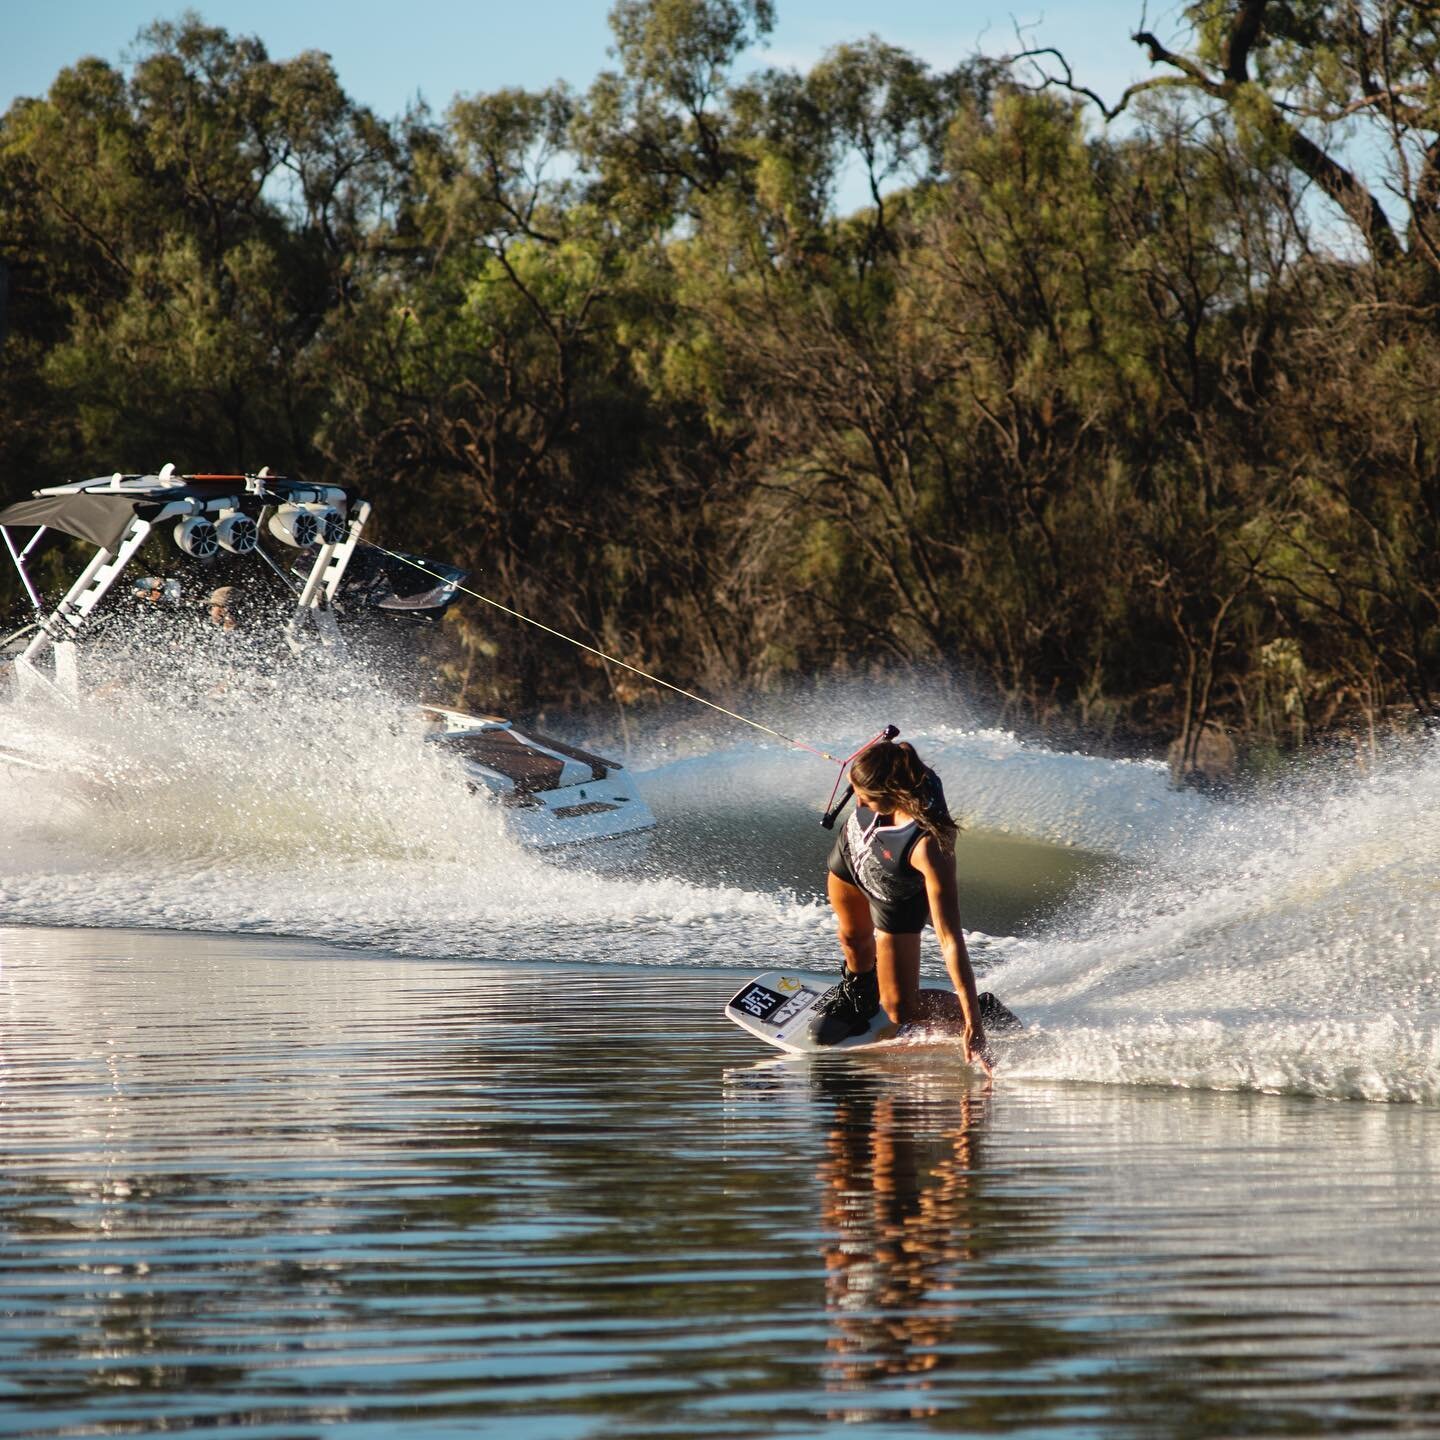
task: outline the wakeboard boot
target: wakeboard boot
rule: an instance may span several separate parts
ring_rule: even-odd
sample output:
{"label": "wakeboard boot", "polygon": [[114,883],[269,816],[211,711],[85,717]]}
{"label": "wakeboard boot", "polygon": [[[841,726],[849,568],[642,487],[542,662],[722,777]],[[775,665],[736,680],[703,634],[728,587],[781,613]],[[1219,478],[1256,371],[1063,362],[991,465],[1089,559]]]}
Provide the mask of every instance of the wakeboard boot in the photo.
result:
{"label": "wakeboard boot", "polygon": [[880,1007],[878,977],[874,969],[858,973],[850,971],[847,966],[840,981],[816,1005],[818,1018],[811,1033],[816,1044],[822,1046],[834,1045],[852,1036],[865,1033]]}

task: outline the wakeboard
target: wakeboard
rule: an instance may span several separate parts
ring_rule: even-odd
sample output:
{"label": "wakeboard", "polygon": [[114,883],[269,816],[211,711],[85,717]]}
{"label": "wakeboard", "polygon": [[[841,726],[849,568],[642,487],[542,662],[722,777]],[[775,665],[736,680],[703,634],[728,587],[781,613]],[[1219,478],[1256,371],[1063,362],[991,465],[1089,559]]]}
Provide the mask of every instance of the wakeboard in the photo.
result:
{"label": "wakeboard", "polygon": [[[826,987],[810,978],[787,972],[769,971],[746,983],[725,1006],[726,1017],[757,1038],[788,1053],[822,1053],[872,1046],[894,1039],[900,1028],[882,1008],[872,1018],[866,1030],[825,1046],[816,1042],[815,1032],[821,1017],[820,1006],[839,986]],[[989,1035],[1022,1028],[1022,1022],[988,991],[980,995],[981,1017]],[[922,990],[922,996],[936,996],[953,1001],[949,991]],[[936,1038],[953,1039],[950,1035],[938,1031]]]}

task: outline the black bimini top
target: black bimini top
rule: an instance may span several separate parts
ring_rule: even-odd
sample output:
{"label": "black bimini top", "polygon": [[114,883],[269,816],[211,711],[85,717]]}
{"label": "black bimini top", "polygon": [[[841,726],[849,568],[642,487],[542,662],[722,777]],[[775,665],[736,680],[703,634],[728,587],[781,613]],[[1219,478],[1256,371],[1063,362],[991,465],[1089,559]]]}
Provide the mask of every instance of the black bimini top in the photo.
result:
{"label": "black bimini top", "polygon": [[[0,512],[0,527],[46,527],[83,539],[103,549],[114,551],[136,511],[143,505],[161,508],[151,500],[126,494],[82,493],[66,495],[47,495],[13,504]],[[179,499],[179,490],[171,490],[170,495]]]}

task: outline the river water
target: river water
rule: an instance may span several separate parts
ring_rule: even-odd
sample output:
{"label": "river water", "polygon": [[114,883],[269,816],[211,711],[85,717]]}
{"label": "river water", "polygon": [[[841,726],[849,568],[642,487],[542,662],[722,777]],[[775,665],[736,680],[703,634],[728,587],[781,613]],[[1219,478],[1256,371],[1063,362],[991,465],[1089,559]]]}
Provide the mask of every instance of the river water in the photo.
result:
{"label": "river water", "polygon": [[[916,1045],[860,1057],[774,1058],[719,1013],[740,980],[772,963],[826,973],[836,947],[817,895],[826,837],[813,822],[831,778],[816,761],[729,738],[637,745],[633,760],[662,825],[646,858],[608,873],[544,863],[509,844],[498,816],[360,701],[322,732],[265,699],[204,719],[158,711],[106,735],[114,783],[0,778],[0,1434],[45,1436],[160,1433],[561,1437],[996,1434],[1054,1437],[1440,1434],[1440,1022],[1433,951],[1440,912],[1440,754],[1407,753],[1368,775],[1317,776],[1247,805],[1170,793],[1161,768],[1056,754],[963,723],[923,696],[908,729],[965,819],[961,903],[983,980],[1028,1020],[987,1087],[945,1047]],[[836,749],[886,719],[797,705],[766,718]]]}

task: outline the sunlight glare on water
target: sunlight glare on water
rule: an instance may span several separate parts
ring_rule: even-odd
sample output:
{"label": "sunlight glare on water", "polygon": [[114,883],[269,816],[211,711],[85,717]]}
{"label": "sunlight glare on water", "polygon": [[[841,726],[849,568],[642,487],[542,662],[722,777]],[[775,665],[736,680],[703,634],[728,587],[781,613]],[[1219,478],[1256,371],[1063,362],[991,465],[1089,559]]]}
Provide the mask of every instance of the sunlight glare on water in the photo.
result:
{"label": "sunlight glare on water", "polygon": [[1418,1433],[1437,1415],[1440,1133],[1430,1106],[1319,1105],[1295,1098],[1003,1081],[990,1092],[942,1046],[806,1061],[769,1060],[718,1011],[743,972],[429,961],[271,938],[40,928],[0,929],[6,1172],[0,1183],[0,1411],[8,1434],[42,1437],[200,1429],[263,1435],[726,1436],[952,1433],[1047,1435]]}

